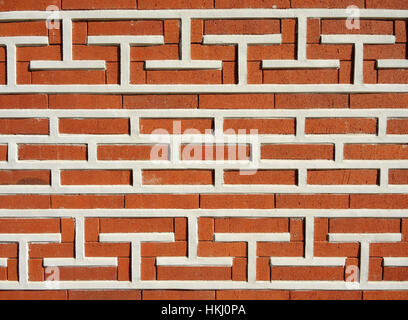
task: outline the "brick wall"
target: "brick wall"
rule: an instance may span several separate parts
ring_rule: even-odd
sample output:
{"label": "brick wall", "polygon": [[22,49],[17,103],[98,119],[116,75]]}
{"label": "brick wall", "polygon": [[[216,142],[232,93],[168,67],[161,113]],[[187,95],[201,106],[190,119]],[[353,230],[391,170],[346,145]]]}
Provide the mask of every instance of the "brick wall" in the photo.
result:
{"label": "brick wall", "polygon": [[[209,300],[268,299],[408,299],[408,88],[406,20],[408,16],[408,3],[400,0],[196,0],[192,1],[136,0],[10,0],[0,1],[0,57],[0,299],[205,299]],[[358,30],[348,28],[348,12],[336,16],[332,8],[360,7],[362,16]],[[191,11],[187,18],[177,9],[215,9]],[[323,8],[324,14],[297,8]],[[335,44],[325,39],[340,36]],[[394,67],[381,67],[382,60]],[[266,66],[281,61],[281,67]],[[329,285],[319,285],[317,281],[328,281]],[[213,39],[224,39],[219,43],[210,43]],[[102,13],[96,20],[92,13]],[[238,8],[256,11],[233,11]]]}

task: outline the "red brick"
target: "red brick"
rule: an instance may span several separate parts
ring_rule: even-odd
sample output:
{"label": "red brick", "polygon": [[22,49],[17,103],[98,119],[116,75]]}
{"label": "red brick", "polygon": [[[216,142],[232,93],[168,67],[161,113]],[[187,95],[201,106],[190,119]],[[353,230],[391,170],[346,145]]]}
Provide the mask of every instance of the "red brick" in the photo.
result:
{"label": "red brick", "polygon": [[289,219],[289,229],[291,237],[291,241],[303,241],[304,239],[304,224],[303,219],[299,218],[291,218],[293,219]]}
{"label": "red brick", "polygon": [[408,209],[408,195],[404,194],[386,194],[382,195],[368,194],[363,195],[355,194],[351,194],[350,197],[350,208],[358,208],[393,209]]}
{"label": "red brick", "polygon": [[268,242],[258,242],[257,253],[258,256],[275,257],[304,257],[304,246],[303,242],[280,243]]}
{"label": "red brick", "polygon": [[252,45],[248,47],[248,61],[259,60],[265,60],[286,59],[291,60],[295,59],[296,55],[296,48],[294,44],[284,44],[280,45],[262,45],[264,46],[256,45]]}
{"label": "red brick", "polygon": [[76,60],[104,60],[108,62],[117,62],[119,59],[119,46],[97,46],[77,45],[73,45],[73,58]]}
{"label": "red brick", "polygon": [[400,233],[400,219],[385,219],[363,218],[345,219],[339,218],[340,219],[330,219],[329,223],[329,227],[330,233]]}
{"label": "red brick", "polygon": [[301,109],[324,108],[348,108],[348,99],[347,95],[341,94],[276,94],[276,108],[281,109]]}
{"label": "red brick", "polygon": [[204,9],[213,7],[213,0],[196,0],[192,1],[182,0],[175,0],[170,3],[166,0],[138,0],[138,9],[195,9]]}
{"label": "red brick", "polygon": [[75,241],[75,220],[71,218],[62,218],[60,223],[61,225],[61,242],[71,242],[71,243]]}
{"label": "red brick", "polygon": [[225,267],[169,267],[159,266],[157,269],[157,280],[203,280],[207,281],[216,280],[231,280],[231,268]]}
{"label": "red brick", "polygon": [[129,134],[130,122],[128,118],[116,118],[108,119],[98,118],[96,119],[92,118],[78,119],[64,118],[59,119],[59,132],[66,134]]}
{"label": "red brick", "polygon": [[32,71],[32,83],[35,84],[92,84],[105,84],[105,71],[85,70],[70,70],[66,71]]}
{"label": "red brick", "polygon": [[62,0],[62,7],[64,10],[83,9],[137,9],[137,4],[136,0],[120,0],[122,1],[112,3],[112,1],[108,0],[93,0],[89,1],[75,0]]}
{"label": "red brick", "polygon": [[258,34],[273,34],[280,33],[280,21],[273,19],[253,19],[249,20],[206,20],[204,26],[205,30],[205,34]]}
{"label": "red brick", "polygon": [[360,8],[364,8],[364,0],[306,0],[308,1],[302,0],[291,0],[291,7],[294,8],[346,8],[351,5],[354,5],[359,7]]}
{"label": "red brick", "polygon": [[39,94],[9,95],[0,95],[0,109],[23,109],[48,108],[48,103],[47,96],[43,94]]}
{"label": "red brick", "polygon": [[225,118],[224,121],[224,132],[226,133],[231,130],[234,130],[236,134],[242,132],[238,130],[245,130],[245,133],[248,134],[253,130],[257,130],[257,134],[295,134],[295,119],[291,118],[281,119],[276,118],[272,119],[258,119],[236,118]]}
{"label": "red brick", "polygon": [[91,242],[85,244],[85,252],[86,256],[93,257],[107,257],[105,256],[112,257],[130,257],[131,248],[130,246],[130,242],[126,243],[105,243]]}
{"label": "red brick", "polygon": [[285,8],[289,8],[290,6],[290,1],[288,0],[215,0],[215,8],[270,8],[280,8],[278,9]]}
{"label": "red brick", "polygon": [[407,281],[408,279],[408,267],[386,267],[384,268],[383,277],[384,281]]}
{"label": "red brick", "polygon": [[242,242],[238,243],[239,242],[218,242],[200,241],[198,245],[198,256],[205,257],[247,257],[247,247],[246,243]]}
{"label": "red brick", "polygon": [[0,170],[0,185],[50,185],[51,180],[50,175],[50,170]]}
{"label": "red brick", "polygon": [[370,8],[379,9],[377,8],[386,9],[407,9],[407,5],[403,1],[395,0],[379,1],[381,0],[366,0],[366,8]]}
{"label": "red brick", "polygon": [[239,108],[246,109],[274,109],[274,94],[221,94],[217,95],[207,94],[205,95],[200,95],[199,106],[202,109],[235,109]]}
{"label": "red brick", "polygon": [[362,300],[362,291],[291,291],[291,300]]}
{"label": "red brick", "polygon": [[60,233],[60,219],[6,219],[0,219],[0,232],[3,233]]}
{"label": "red brick", "polygon": [[350,108],[408,108],[408,94],[394,93],[388,94],[350,94]]}
{"label": "red brick", "polygon": [[348,195],[324,194],[305,195],[291,194],[277,194],[276,197],[276,208],[318,208],[322,209],[326,208],[339,209],[343,209],[348,208]]}
{"label": "red brick", "polygon": [[159,20],[141,20],[137,21],[131,20],[123,20],[119,21],[96,21],[88,22],[88,36],[103,35],[163,35],[163,22]]}
{"label": "red brick", "polygon": [[196,290],[192,291],[178,290],[143,290],[143,300],[215,300],[215,291],[204,291]]}
{"label": "red brick", "polygon": [[115,267],[59,267],[59,276],[61,281],[73,280],[77,281],[82,280],[117,280],[117,271]]}
{"label": "red brick", "polygon": [[0,208],[5,209],[46,209],[50,208],[50,197],[47,195],[31,195],[28,194],[24,195],[0,195]]}
{"label": "red brick", "polygon": [[355,160],[359,159],[372,160],[397,160],[408,159],[408,145],[404,144],[370,144],[372,145],[364,144],[346,144],[344,147],[344,159],[351,159]]}
{"label": "red brick", "polygon": [[246,218],[226,218],[221,223],[220,219],[215,219],[215,232],[220,233],[263,233],[288,232],[289,228],[288,219],[282,218],[256,218],[252,219]]}
{"label": "red brick", "polygon": [[334,158],[334,145],[316,145],[311,144],[307,145],[296,144],[288,145],[283,144],[279,145],[261,145],[261,159],[279,159],[302,160],[312,160],[316,159],[333,160]]}
{"label": "red brick", "polygon": [[147,83],[150,84],[221,84],[221,70],[174,70],[164,71],[147,71]]}
{"label": "red brick", "polygon": [[89,242],[94,241],[92,242],[97,242],[99,239],[99,219],[97,218],[86,218],[85,221],[85,241]]}
{"label": "red brick", "polygon": [[229,184],[267,184],[290,185],[295,185],[297,177],[296,170],[257,170],[256,172],[248,174],[244,171],[224,171],[224,183]]}
{"label": "red brick", "polygon": [[97,153],[99,160],[135,160],[168,159],[168,145],[158,145],[154,146],[148,145],[99,145]]}
{"label": "red brick", "polygon": [[173,222],[171,218],[111,218],[100,218],[100,233],[123,233],[146,232],[169,232],[173,231]]}
{"label": "red brick", "polygon": [[198,237],[199,241],[209,241],[213,240],[213,236],[215,228],[215,222],[213,218],[210,218],[202,217],[198,219]]}
{"label": "red brick", "polygon": [[344,267],[311,267],[271,267],[271,279],[274,280],[332,280],[343,280],[344,276]]}
{"label": "red brick", "polygon": [[8,157],[7,152],[8,154],[8,146],[6,145],[0,145],[0,161],[7,161]]}
{"label": "red brick", "polygon": [[401,119],[389,119],[387,123],[387,134],[408,134],[408,120],[407,118],[403,118]]}
{"label": "red brick", "polygon": [[398,20],[394,21],[395,34],[396,38],[396,43],[403,43],[407,42],[407,28],[406,21],[402,20]]}
{"label": "red brick", "polygon": [[396,243],[372,243],[370,246],[370,256],[375,257],[408,257],[408,243],[406,242],[400,242]]}
{"label": "red brick", "polygon": [[28,261],[29,275],[29,281],[35,281],[39,282],[44,281],[44,272],[43,263],[42,259],[29,259]]}
{"label": "red brick", "polygon": [[64,185],[130,185],[132,180],[132,172],[129,170],[62,170],[61,173],[61,184]]}
{"label": "red brick", "polygon": [[305,133],[308,134],[377,134],[377,119],[371,118],[306,118]]}
{"label": "red brick", "polygon": [[213,194],[205,194],[200,196],[200,207],[204,209],[229,208],[233,208],[242,209],[246,208],[257,209],[269,209],[275,207],[274,202],[274,194],[269,195],[265,194],[259,195],[241,195]]}
{"label": "red brick", "polygon": [[115,109],[122,108],[122,97],[119,95],[86,95],[64,94],[59,95],[49,95],[49,104],[51,109],[110,109]]}
{"label": "red brick", "polygon": [[48,34],[47,30],[46,25],[43,21],[26,21],[24,22],[4,22],[0,23],[0,36],[4,37],[21,36],[47,36]]}
{"label": "red brick", "polygon": [[250,156],[250,149],[249,145],[236,145],[232,144],[228,145],[209,145],[190,144],[188,145],[182,145],[180,149],[180,158],[183,160],[187,160],[191,161],[196,160],[212,160],[221,161],[226,160],[230,161],[239,160],[248,160]]}
{"label": "red brick", "polygon": [[[174,231],[175,241],[183,240],[187,240],[187,218],[175,218],[174,221]],[[200,233],[200,228],[199,231]]]}
{"label": "red brick", "polygon": [[7,0],[9,1],[4,1],[0,3],[0,11],[14,11],[37,10],[44,10],[49,6],[53,5],[59,7],[61,7],[61,0],[26,0],[23,2],[19,0]]}
{"label": "red brick", "polygon": [[404,70],[398,70],[392,69],[394,70],[378,70],[378,83],[391,83],[396,84],[407,83],[408,81],[408,73]]}
{"label": "red brick", "polygon": [[57,61],[62,59],[62,49],[60,45],[49,45],[51,46],[37,47],[17,47],[17,61],[23,61],[28,62],[34,60],[57,60]]}
{"label": "red brick", "polygon": [[71,290],[68,292],[69,300],[141,300],[141,290],[97,290],[99,291],[91,290]]}
{"label": "red brick", "polygon": [[198,195],[191,195],[185,194],[181,195],[163,194],[136,194],[132,195],[126,195],[126,208],[137,208],[156,209],[154,208],[169,209],[173,208],[176,209],[191,209],[198,208],[199,203],[198,199]]}
{"label": "red brick", "polygon": [[203,20],[193,19],[191,21],[191,43],[202,43],[203,34],[204,30],[204,22]]}
{"label": "red brick", "polygon": [[173,256],[187,256],[187,241],[176,241],[178,242],[160,243],[142,243],[141,255],[145,257],[153,257],[162,256],[166,257]]}
{"label": "red brick", "polygon": [[170,44],[165,45],[156,46],[138,47],[131,47],[131,61],[140,61],[144,62],[146,60],[179,60],[179,49],[178,45]]}
{"label": "red brick", "polygon": [[138,109],[173,109],[180,108],[180,109],[197,108],[198,106],[198,99],[197,95],[132,95],[134,96],[125,95],[123,98],[123,107],[131,109],[133,108]]}
{"label": "red brick", "polygon": [[145,185],[214,185],[214,175],[213,170],[142,170],[142,183]]}
{"label": "red brick", "polygon": [[280,290],[219,290],[216,294],[216,299],[219,300],[235,300],[233,301],[240,300],[289,300],[289,292]]}
{"label": "red brick", "polygon": [[363,294],[363,299],[366,300],[408,300],[408,291],[364,291]]}
{"label": "red brick", "polygon": [[297,24],[296,19],[282,19],[281,22],[282,43],[295,43],[296,41],[296,32],[297,34],[296,28]]}
{"label": "red brick", "polygon": [[264,70],[264,83],[267,84],[333,84],[338,83],[338,70],[332,69],[324,69],[290,70],[278,70]]}
{"label": "red brick", "polygon": [[17,118],[15,119],[0,119],[0,134],[36,134],[47,135],[49,132],[49,123],[48,119],[38,118]]}
{"label": "red brick", "polygon": [[307,47],[307,55],[308,59],[333,59],[348,60],[352,60],[353,54],[353,45],[344,45],[340,44],[335,46],[327,44],[309,44]]}
{"label": "red brick", "polygon": [[326,218],[315,218],[314,227],[314,240],[317,241],[323,241],[327,240],[328,228],[328,219]]}
{"label": "red brick", "polygon": [[366,45],[364,49],[364,58],[368,60],[385,59],[403,59],[405,58],[406,46],[405,44],[397,44],[393,45]]}
{"label": "red brick", "polygon": [[164,32],[164,41],[166,44],[169,43],[177,43],[177,45],[180,41],[180,21],[178,20],[164,20],[164,26],[163,24]]}
{"label": "red brick", "polygon": [[390,170],[389,173],[389,184],[394,184],[399,185],[408,184],[408,170],[404,169],[400,170]]}
{"label": "red brick", "polygon": [[393,35],[394,31],[393,21],[379,20],[368,20],[364,19],[359,21],[360,25],[360,29],[349,29],[347,26],[347,21],[340,19],[338,20],[322,20],[322,33],[325,34],[384,34],[388,34]]}
{"label": "red brick", "polygon": [[374,185],[378,184],[379,174],[378,170],[308,170],[307,184],[316,185]]}
{"label": "red brick", "polygon": [[0,300],[67,300],[67,292],[63,290],[53,291],[46,290],[42,291],[0,291]]}
{"label": "red brick", "polygon": [[33,145],[23,144],[18,147],[19,156],[19,160],[87,160],[87,147],[84,145]]}
{"label": "red brick", "polygon": [[231,61],[235,61],[237,56],[236,53],[236,47],[229,45],[215,45],[217,46],[212,45],[192,44],[191,49],[191,56],[193,60],[216,60]]}
{"label": "red brick", "polygon": [[85,209],[108,208],[124,208],[124,197],[119,195],[54,195],[50,198],[52,198],[52,208],[57,209],[69,208],[70,209]]}
{"label": "red brick", "polygon": [[212,130],[214,125],[213,119],[209,118],[194,118],[188,119],[178,118],[140,118],[140,133],[145,134],[153,134],[151,133],[160,134],[196,134],[202,134],[206,133],[206,130]]}

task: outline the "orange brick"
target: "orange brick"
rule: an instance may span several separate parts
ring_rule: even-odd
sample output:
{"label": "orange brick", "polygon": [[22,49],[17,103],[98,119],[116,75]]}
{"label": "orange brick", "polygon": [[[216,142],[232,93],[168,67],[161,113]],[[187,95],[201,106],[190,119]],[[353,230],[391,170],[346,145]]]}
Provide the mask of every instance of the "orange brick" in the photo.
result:
{"label": "orange brick", "polygon": [[119,95],[86,95],[64,94],[58,95],[49,95],[49,105],[50,109],[117,109],[122,108],[122,97]]}
{"label": "orange brick", "polygon": [[250,156],[250,149],[249,145],[236,145],[232,144],[228,145],[209,145],[190,144],[188,145],[181,145],[180,152],[180,158],[183,160],[187,160],[191,161],[196,160],[216,160],[220,161],[226,160],[230,161],[237,160],[248,160]]}
{"label": "orange brick", "polygon": [[158,145],[154,146],[148,145],[99,145],[98,148],[97,155],[99,160],[149,160],[168,159],[169,154],[168,145]]}
{"label": "orange brick", "polygon": [[140,61],[144,62],[146,60],[179,60],[179,49],[178,45],[170,44],[165,45],[156,46],[140,47],[131,47],[131,61]]}
{"label": "orange brick", "polygon": [[4,22],[0,23],[0,36],[4,37],[21,36],[47,36],[48,34],[47,30],[46,25],[43,21],[27,21],[25,22]]}
{"label": "orange brick", "polygon": [[139,290],[95,290],[71,290],[68,292],[69,300],[141,300],[141,291]]}
{"label": "orange brick", "polygon": [[285,59],[292,60],[296,58],[296,48],[294,44],[283,44],[281,45],[262,45],[264,46],[256,45],[252,45],[248,47],[248,58],[250,61],[255,60],[265,60]]}
{"label": "orange brick", "polygon": [[51,179],[50,170],[0,170],[0,185],[50,185]]}
{"label": "orange brick", "polygon": [[218,290],[216,296],[217,300],[229,300],[233,301],[240,300],[289,300],[289,291],[273,290]]}
{"label": "orange brick", "polygon": [[46,209],[50,208],[50,197],[47,195],[32,195],[26,194],[28,195],[0,195],[0,208],[5,209]]}
{"label": "orange brick", "polygon": [[187,256],[187,241],[176,241],[178,242],[160,243],[142,243],[141,255],[144,257],[153,257],[162,256],[166,257],[173,256]]}
{"label": "orange brick", "polygon": [[19,160],[87,160],[87,149],[86,145],[33,145],[23,144],[18,147],[19,156]]}
{"label": "orange brick", "polygon": [[214,220],[215,219],[211,218],[202,217],[198,219],[198,237],[199,241],[205,241],[205,240],[209,241],[213,240],[214,226]]}
{"label": "orange brick", "polygon": [[169,267],[159,266],[157,269],[157,280],[203,280],[207,281],[216,280],[231,280],[231,268],[225,267]]}
{"label": "orange brick", "polygon": [[307,182],[308,184],[317,185],[374,185],[378,184],[379,174],[378,170],[308,170]]}
{"label": "orange brick", "polygon": [[347,26],[347,20],[337,19],[339,20],[332,20],[328,19],[326,20],[322,20],[322,33],[325,34],[393,34],[394,30],[393,21],[379,20],[369,20],[365,19],[359,21],[360,25],[360,29],[349,29]]}
{"label": "orange brick", "polygon": [[85,244],[85,252],[86,256],[93,257],[125,257],[129,258],[131,250],[130,247],[130,243],[103,243],[91,242]]}
{"label": "orange brick", "polygon": [[[353,45],[342,45],[340,44],[335,46],[331,45],[319,44],[309,44],[307,47],[307,57],[310,59],[333,59],[348,60],[352,60],[353,54]],[[341,63],[343,62],[345,61],[341,61]]]}
{"label": "orange brick", "polygon": [[191,43],[202,43],[202,41],[204,30],[204,22],[203,20],[193,19],[191,21]]}
{"label": "orange brick", "polygon": [[394,23],[395,33],[396,39],[396,43],[403,43],[407,42],[407,30],[406,21],[402,20],[396,20]]}
{"label": "orange brick", "polygon": [[231,61],[235,61],[237,56],[236,47],[231,45],[213,45],[191,44],[191,56],[193,60],[216,60]]}
{"label": "orange brick", "polygon": [[348,195],[324,194],[307,195],[287,194],[277,194],[276,197],[276,208],[321,208],[319,209],[328,208],[332,208],[343,209],[348,208]]}
{"label": "orange brick", "polygon": [[131,279],[131,273],[130,262],[130,258],[118,258],[118,281],[130,281]]}
{"label": "orange brick", "polygon": [[257,209],[269,209],[275,207],[274,202],[274,194],[269,195],[265,194],[261,195],[243,195],[209,194],[205,194],[200,196],[200,207],[204,209],[229,208],[233,208],[242,209],[246,208]]}
{"label": "orange brick", "polygon": [[358,257],[359,255],[360,246],[359,243],[331,243],[318,241],[314,243],[314,252],[315,256],[320,257]]}
{"label": "orange brick", "polygon": [[308,134],[377,134],[377,119],[371,118],[307,118],[306,120],[305,133]]}
{"label": "orange brick", "polygon": [[52,208],[57,209],[57,208],[84,209],[109,208],[124,208],[124,197],[120,195],[54,195],[51,197],[52,203]]}
{"label": "orange brick", "polygon": [[167,134],[202,134],[206,133],[206,130],[213,130],[214,123],[213,119],[209,118],[191,118],[193,119],[171,118],[164,119],[158,118],[140,118],[140,133],[145,134],[153,134],[151,133],[160,134],[164,133]]}
{"label": "orange brick", "polygon": [[115,46],[97,46],[77,45],[73,45],[73,56],[74,60],[104,60],[108,62],[117,62],[119,59],[119,47]]}
{"label": "orange brick", "polygon": [[[131,74],[130,79],[130,83],[135,84],[145,84],[146,82],[146,73],[144,69],[144,63],[142,62],[131,62],[130,69]],[[118,74],[119,76],[119,71]]]}
{"label": "orange brick", "polygon": [[328,226],[328,219],[326,218],[317,218],[315,219],[314,232],[314,237],[315,241],[323,241],[327,240],[327,235],[329,231]]}
{"label": "orange brick", "polygon": [[214,185],[214,174],[213,170],[142,170],[142,183],[145,185]]}
{"label": "orange brick", "polygon": [[398,243],[372,243],[370,246],[370,256],[375,257],[407,257],[408,255],[407,251],[408,247],[408,243],[406,242],[400,242]]}
{"label": "orange brick", "polygon": [[386,209],[404,209],[408,208],[408,195],[404,194],[387,194],[381,195],[367,194],[363,195],[355,194],[351,194],[350,197],[350,208],[376,208],[381,209],[379,208]]}
{"label": "orange brick", "polygon": [[16,259],[8,259],[7,264],[7,280],[10,281],[18,281],[18,260]]}
{"label": "orange brick", "polygon": [[130,122],[128,118],[117,118],[109,119],[110,118],[103,119],[99,118],[95,119],[93,118],[79,119],[63,118],[59,120],[59,132],[66,134],[129,134],[130,126]]}
{"label": "orange brick", "polygon": [[302,109],[323,108],[327,109],[334,108],[348,108],[348,96],[343,94],[276,94],[276,108],[281,109]]}
{"label": "orange brick", "polygon": [[63,290],[53,291],[46,290],[42,291],[0,291],[0,300],[67,300],[67,292]]}
{"label": "orange brick", "polygon": [[407,83],[408,81],[408,73],[404,70],[398,70],[392,69],[394,70],[378,70],[378,83],[391,83],[396,84]]}
{"label": "orange brick", "polygon": [[363,294],[363,299],[366,300],[408,300],[408,291],[390,291],[386,290],[388,291],[364,291]]}
{"label": "orange brick", "polygon": [[297,24],[296,19],[282,19],[281,22],[282,43],[295,43],[296,41],[296,26]]}
{"label": "orange brick", "polygon": [[62,60],[62,49],[60,45],[49,45],[51,46],[37,47],[17,47],[17,61],[23,61],[28,62],[34,60]]}
{"label": "orange brick", "polygon": [[276,118],[272,119],[257,119],[235,118],[225,118],[224,121],[224,133],[232,130],[236,133],[242,133],[238,130],[245,130],[245,133],[248,134],[253,130],[257,130],[257,134],[295,134],[295,119],[291,118],[281,119]]}
{"label": "orange brick", "polygon": [[6,145],[0,145],[0,161],[7,161],[8,157],[7,152],[8,154],[8,146]]}
{"label": "orange brick", "polygon": [[74,242],[75,238],[75,220],[70,218],[62,218],[60,224],[61,222],[61,242]]}
{"label": "orange brick", "polygon": [[60,233],[60,219],[0,219],[0,232],[3,233]]}
{"label": "orange brick", "polygon": [[143,300],[215,300],[215,291],[204,291],[196,290],[192,291],[178,290],[143,290]]}
{"label": "orange brick", "polygon": [[[175,218],[174,221],[174,231],[175,241],[186,240],[187,240],[187,218]],[[199,231],[200,233],[200,228]]]}
{"label": "orange brick", "polygon": [[387,134],[408,134],[408,119],[404,118],[400,119],[389,119],[387,123]]}
{"label": "orange brick", "polygon": [[231,273],[232,279],[232,281],[247,281],[247,259],[245,258],[233,258],[232,275]]}
{"label": "orange brick", "polygon": [[267,184],[290,185],[296,185],[297,174],[296,170],[258,170],[258,171],[248,174],[248,172],[242,171],[224,171],[224,184]]}
{"label": "orange brick", "polygon": [[407,5],[403,1],[393,0],[382,1],[378,0],[366,0],[366,8],[370,8],[378,9],[376,8],[387,9],[407,9]]}
{"label": "orange brick", "polygon": [[344,276],[344,267],[311,267],[271,267],[271,279],[274,280],[332,280],[343,280]]}
{"label": "orange brick", "polygon": [[131,185],[132,177],[132,172],[129,170],[62,170],[61,173],[61,184],[64,185]]}
{"label": "orange brick", "polygon": [[72,70],[67,71],[32,71],[32,83],[35,84],[92,84],[105,84],[105,71],[85,70]]}
{"label": "orange brick", "polygon": [[48,119],[40,118],[17,118],[15,119],[0,119],[0,134],[36,134],[47,135],[49,132],[49,123]]}
{"label": "orange brick", "polygon": [[205,257],[247,257],[247,247],[246,243],[242,242],[238,243],[239,242],[220,242],[200,241],[198,245],[198,256]]}
{"label": "orange brick", "polygon": [[256,279],[259,281],[270,281],[270,257],[258,257],[256,261]]}
{"label": "orange brick", "polygon": [[258,242],[257,253],[258,256],[275,257],[303,257],[304,253],[304,245],[302,242],[284,243],[262,242]]}
{"label": "orange brick", "polygon": [[88,22],[88,36],[105,35],[163,35],[163,22],[159,20],[141,20],[137,21],[131,20],[123,20],[119,21],[96,21]]}
{"label": "orange brick", "polygon": [[280,33],[280,21],[273,19],[253,19],[249,20],[206,20],[204,23],[205,34],[269,34]]}
{"label": "orange brick", "polygon": [[164,26],[163,24],[164,32],[164,42],[167,43],[179,43],[180,39],[180,24],[179,20],[164,20]]}
{"label": "orange brick", "polygon": [[136,194],[132,195],[126,195],[126,208],[148,208],[152,209],[156,208],[171,209],[169,208],[189,209],[198,208],[199,202],[198,195],[191,195],[185,194],[181,195],[163,194]]}
{"label": "orange brick", "polygon": [[173,231],[173,220],[169,218],[131,218],[127,219],[123,218],[100,218],[100,233],[121,233],[144,232],[169,232]]}
{"label": "orange brick", "polygon": [[370,144],[372,145],[364,144],[346,144],[344,147],[344,158],[358,160],[356,159],[375,160],[387,160],[408,159],[408,145],[404,144]]}
{"label": "orange brick", "polygon": [[248,218],[225,218],[221,223],[220,219],[216,219],[215,228],[215,232],[220,233],[276,233],[278,232],[283,233],[289,231],[289,226],[288,219],[282,218],[256,218],[252,219]]}
{"label": "orange brick", "polygon": [[329,227],[330,233],[400,233],[400,219],[385,219],[363,218],[347,219],[338,218],[329,220]]}
{"label": "orange brick", "polygon": [[[303,219],[295,218],[291,219],[289,219],[289,229],[291,237],[291,241],[303,241],[304,239],[304,224]],[[315,227],[316,229],[316,224]]]}
{"label": "orange brick", "polygon": [[53,5],[58,6],[56,7],[61,7],[61,0],[27,0],[23,2],[22,2],[18,0],[8,0],[7,2],[5,1],[0,3],[0,11],[10,11],[41,10],[45,10],[48,6]]}
{"label": "orange brick", "polygon": [[48,244],[29,244],[30,252],[30,258],[42,258],[46,257],[59,258],[70,258],[74,257],[74,253],[75,251],[73,243],[65,243],[59,244],[52,243]]}
{"label": "orange brick", "polygon": [[279,159],[302,160],[310,160],[317,159],[334,160],[334,145],[323,145],[311,144],[307,145],[295,144],[287,145],[283,144],[279,145],[274,145],[261,145],[261,159]]}
{"label": "orange brick", "polygon": [[138,109],[171,109],[182,108],[180,109],[197,108],[198,106],[198,99],[197,95],[135,95],[131,96],[126,94],[123,98],[123,107],[131,109],[133,108]]}
{"label": "orange brick", "polygon": [[408,279],[408,267],[384,267],[383,277],[384,281],[407,281]]}
{"label": "orange brick", "polygon": [[338,83],[338,70],[332,69],[320,69],[294,70],[263,70],[264,77],[263,78],[263,83],[268,84],[322,84],[324,83],[329,84],[333,84]]}
{"label": "orange brick", "polygon": [[368,60],[383,59],[403,59],[404,55],[404,53],[406,50],[406,45],[404,44],[397,44],[393,45],[366,45],[364,49],[364,58]]}
{"label": "orange brick", "polygon": [[164,71],[147,71],[147,83],[150,84],[221,84],[221,70],[174,70]]}
{"label": "orange brick", "polygon": [[5,258],[17,258],[18,254],[18,244],[16,243],[4,243],[0,245],[0,257]]}
{"label": "orange brick", "polygon": [[306,0],[308,1],[302,0],[291,0],[291,7],[294,8],[346,8],[351,5],[354,5],[359,7],[360,8],[364,8],[364,0]]}
{"label": "orange brick", "polygon": [[75,0],[62,0],[62,7],[64,10],[85,9],[137,9],[137,4],[136,0],[122,0],[119,2],[112,3],[110,0],[93,0],[89,1]]}
{"label": "orange brick", "polygon": [[77,281],[82,280],[117,280],[117,269],[114,267],[60,267],[59,272],[60,280],[62,281],[73,280]]}
{"label": "orange brick", "polygon": [[394,93],[388,94],[350,94],[350,108],[408,108],[408,94]]}
{"label": "orange brick", "polygon": [[235,109],[239,108],[246,109],[274,109],[274,94],[223,94],[217,95],[207,94],[205,95],[200,95],[199,108],[204,109]]}
{"label": "orange brick", "polygon": [[7,95],[2,94],[0,97],[0,109],[29,109],[42,108],[40,109],[48,108],[48,102],[47,95],[41,94],[35,94],[13,95]]}
{"label": "orange brick", "polygon": [[408,184],[408,170],[390,170],[389,173],[389,183],[392,184],[402,185],[403,184]]}
{"label": "orange brick", "polygon": [[28,261],[29,277],[29,281],[35,281],[39,282],[40,281],[44,281],[44,272],[43,263],[42,259],[29,259]]}
{"label": "orange brick", "polygon": [[94,241],[92,242],[97,242],[99,239],[99,219],[97,218],[86,218],[85,221],[85,241],[89,242]]}

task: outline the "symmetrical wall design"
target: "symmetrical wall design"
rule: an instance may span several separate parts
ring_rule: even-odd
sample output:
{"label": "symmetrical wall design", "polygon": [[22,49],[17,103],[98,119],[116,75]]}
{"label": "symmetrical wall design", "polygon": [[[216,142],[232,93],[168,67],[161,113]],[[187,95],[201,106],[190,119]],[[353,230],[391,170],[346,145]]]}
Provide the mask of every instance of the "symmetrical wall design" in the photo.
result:
{"label": "symmetrical wall design", "polygon": [[407,10],[359,9],[359,29],[349,27],[350,9],[247,9],[204,9],[145,10],[102,10],[18,11],[0,12],[0,290],[140,289],[219,290],[312,290],[345,291],[408,290],[408,92],[406,34]]}

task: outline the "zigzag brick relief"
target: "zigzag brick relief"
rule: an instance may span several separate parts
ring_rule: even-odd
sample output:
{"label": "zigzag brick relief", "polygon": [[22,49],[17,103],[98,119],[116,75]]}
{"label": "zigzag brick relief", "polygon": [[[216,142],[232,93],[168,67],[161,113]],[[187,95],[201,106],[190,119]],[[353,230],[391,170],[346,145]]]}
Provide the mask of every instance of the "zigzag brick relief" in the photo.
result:
{"label": "zigzag brick relief", "polygon": [[254,297],[287,298],[308,290],[356,298],[382,291],[393,293],[408,290],[408,80],[406,52],[408,7],[393,5],[384,9],[379,2],[367,0],[367,7],[360,3],[339,4],[339,8],[303,8],[296,0],[280,2],[267,8],[255,4],[237,9],[227,1],[204,1],[198,6],[174,8],[162,1],[140,1],[137,9],[130,0],[117,7],[63,0],[50,3],[58,7],[15,4],[0,14],[0,290],[58,290],[144,290],[147,296],[156,290],[196,290],[197,295],[216,292],[218,298]]}

